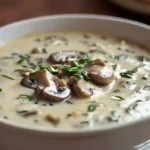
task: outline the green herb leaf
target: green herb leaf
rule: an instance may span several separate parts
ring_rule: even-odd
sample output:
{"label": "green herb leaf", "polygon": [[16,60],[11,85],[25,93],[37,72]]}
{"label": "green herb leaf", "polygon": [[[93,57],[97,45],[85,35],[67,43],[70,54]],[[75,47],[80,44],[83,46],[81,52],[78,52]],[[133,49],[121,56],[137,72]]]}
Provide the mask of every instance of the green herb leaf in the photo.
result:
{"label": "green herb leaf", "polygon": [[118,112],[116,111],[111,111],[111,116],[107,117],[107,120],[110,122],[117,122],[119,120],[120,116]]}
{"label": "green herb leaf", "polygon": [[2,92],[2,88],[0,88],[0,92]]}
{"label": "green herb leaf", "polygon": [[84,80],[88,81],[92,80],[90,78],[85,71],[80,74],[83,76]]}
{"label": "green herb leaf", "polygon": [[89,121],[81,121],[80,124],[89,124]]}
{"label": "green herb leaf", "polygon": [[30,99],[32,97],[29,95],[25,94],[21,94],[20,93],[19,98],[26,98]]}
{"label": "green herb leaf", "polygon": [[73,67],[65,65],[62,69],[63,71],[67,71],[73,74],[74,73],[78,72],[79,68],[77,67]]}
{"label": "green herb leaf", "polygon": [[74,81],[77,82],[81,79],[82,79],[81,75],[77,74],[76,75],[75,73],[74,78],[75,76]]}
{"label": "green herb leaf", "polygon": [[47,69],[48,71],[55,75],[56,74],[58,73],[58,69],[56,69],[50,66],[48,66]]}
{"label": "green herb leaf", "polygon": [[79,68],[77,67],[71,67],[73,68],[69,69],[69,72],[73,74],[74,73],[78,72],[79,70]]}
{"label": "green herb leaf", "polygon": [[65,102],[68,104],[72,104],[74,103],[68,100]]}
{"label": "green herb leaf", "polygon": [[4,116],[4,119],[8,119],[8,116]]}
{"label": "green herb leaf", "polygon": [[95,104],[90,104],[88,107],[88,111],[91,112],[95,111],[97,107]]}
{"label": "green herb leaf", "polygon": [[142,80],[147,80],[149,75],[149,73],[145,74],[142,78]]}
{"label": "green herb leaf", "polygon": [[58,70],[50,66],[47,66],[39,65],[39,69],[41,70],[45,69],[49,71],[50,73],[54,74],[54,75],[58,73]]}
{"label": "green herb leaf", "polygon": [[118,65],[112,65],[113,70],[116,71]]}
{"label": "green herb leaf", "polygon": [[75,61],[72,62],[72,67],[76,67],[81,68],[81,64],[80,66],[79,62]]}
{"label": "green herb leaf", "polygon": [[67,65],[65,65],[64,67],[63,65],[62,71],[69,71],[70,68],[71,70],[71,66]]}
{"label": "green herb leaf", "polygon": [[24,69],[15,69],[14,72],[24,72],[26,70]]}
{"label": "green herb leaf", "polygon": [[28,112],[28,110],[20,110],[16,112],[19,114],[29,113]]}
{"label": "green herb leaf", "polygon": [[121,73],[120,72],[120,76],[125,77],[123,78],[128,78],[132,79],[133,75],[136,71],[132,70],[133,71],[129,71]]}
{"label": "green herb leaf", "polygon": [[23,63],[25,59],[23,58],[22,58],[16,63],[21,64]]}
{"label": "green herb leaf", "polygon": [[11,80],[15,80],[15,79],[9,76],[5,75],[0,75]]}
{"label": "green herb leaf", "polygon": [[83,64],[89,61],[90,61],[91,58],[89,57],[83,57],[79,62]]}
{"label": "green herb leaf", "polygon": [[111,99],[118,101],[121,101],[125,99],[120,96],[111,96]]}
{"label": "green herb leaf", "polygon": [[46,49],[44,47],[42,50],[42,53],[47,54],[48,53]]}

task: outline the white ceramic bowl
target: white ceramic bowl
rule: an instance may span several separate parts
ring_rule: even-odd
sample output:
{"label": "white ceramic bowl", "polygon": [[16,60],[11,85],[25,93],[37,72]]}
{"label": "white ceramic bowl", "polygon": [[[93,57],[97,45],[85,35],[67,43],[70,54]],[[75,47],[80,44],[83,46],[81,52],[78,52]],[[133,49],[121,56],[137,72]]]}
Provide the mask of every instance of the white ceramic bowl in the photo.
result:
{"label": "white ceramic bowl", "polygon": [[[0,120],[0,150],[64,150],[149,150],[150,148],[146,149],[141,149],[141,147],[148,147],[150,135],[150,118],[145,118],[138,121],[133,122],[107,128],[89,130],[85,129],[78,131],[72,131],[72,132],[65,130],[60,131],[58,130],[54,130],[36,129],[18,125],[14,123],[1,119]],[[91,31],[99,33],[112,35],[126,38],[139,43],[143,44],[150,43],[150,27],[141,23],[136,22],[114,17],[94,15],[54,15],[56,16],[38,17],[40,18],[31,19],[11,24],[0,28],[0,41],[7,41],[12,40],[19,37],[32,32],[46,31],[63,30],[70,30]],[[138,145],[146,141],[143,145]]]}

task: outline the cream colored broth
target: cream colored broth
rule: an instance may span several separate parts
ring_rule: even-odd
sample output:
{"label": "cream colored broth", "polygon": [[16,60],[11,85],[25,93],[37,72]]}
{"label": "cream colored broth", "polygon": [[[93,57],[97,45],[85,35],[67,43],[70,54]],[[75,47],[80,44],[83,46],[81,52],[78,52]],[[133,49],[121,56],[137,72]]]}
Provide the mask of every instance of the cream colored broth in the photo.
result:
{"label": "cream colored broth", "polygon": [[[48,128],[65,128],[69,129],[90,128],[100,128],[108,125],[122,123],[134,120],[146,116],[150,114],[150,97],[149,92],[150,88],[149,83],[149,72],[150,68],[142,63],[138,58],[138,56],[144,56],[149,57],[149,53],[143,49],[133,44],[128,43],[125,41],[110,37],[101,36],[93,33],[71,32],[63,32],[49,33],[41,33],[29,35],[8,43],[1,44],[0,67],[1,71],[0,72],[1,75],[6,75],[15,79],[16,80],[11,80],[3,76],[0,76],[0,87],[2,90],[0,93],[0,117],[16,123],[39,128],[43,127]],[[32,96],[34,94],[34,90],[21,86],[20,83],[22,77],[19,72],[15,72],[16,69],[26,69],[30,67],[26,61],[20,64],[16,63],[21,59],[18,55],[14,55],[14,53],[23,55],[28,54],[32,63],[33,63],[37,66],[39,61],[42,58],[46,60],[51,53],[61,50],[78,50],[87,52],[92,60],[99,58],[105,61],[106,64],[113,67],[117,66],[114,72],[115,76],[113,82],[105,86],[99,86],[99,92],[97,95],[87,99],[83,99],[75,97],[70,98],[68,103],[66,102],[54,102],[42,100],[37,101],[35,96],[31,100],[27,98],[18,98],[20,94],[27,94]],[[136,70],[131,79],[120,76],[120,73],[128,71],[133,69]],[[59,120],[57,124],[52,123],[45,119],[46,114],[49,114]],[[31,54],[31,50],[37,47],[41,48],[41,50],[45,49],[47,53]],[[24,117],[22,111],[37,111],[38,113],[34,115]],[[95,103],[96,103],[96,109],[91,112],[88,109],[89,105]],[[50,65],[47,61],[41,64],[44,65]],[[55,36],[57,38],[48,38],[51,36]],[[38,70],[38,66],[35,70],[34,71]],[[27,65],[27,68],[23,67]]]}

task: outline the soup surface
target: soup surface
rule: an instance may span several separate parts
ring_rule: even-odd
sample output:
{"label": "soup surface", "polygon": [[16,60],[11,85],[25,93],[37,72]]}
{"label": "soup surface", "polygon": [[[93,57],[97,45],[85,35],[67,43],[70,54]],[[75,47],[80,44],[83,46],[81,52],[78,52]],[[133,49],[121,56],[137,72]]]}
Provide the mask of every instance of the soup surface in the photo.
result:
{"label": "soup surface", "polygon": [[99,34],[67,31],[60,31],[62,32],[46,33],[40,33],[28,35],[14,41],[7,43],[1,42],[0,51],[0,117],[16,123],[37,128],[54,128],[63,129],[67,128],[69,130],[87,128],[101,128],[105,126],[114,125],[132,121],[146,116],[150,114],[150,74],[150,60],[149,53],[145,50],[134,44],[113,37],[97,35]]}

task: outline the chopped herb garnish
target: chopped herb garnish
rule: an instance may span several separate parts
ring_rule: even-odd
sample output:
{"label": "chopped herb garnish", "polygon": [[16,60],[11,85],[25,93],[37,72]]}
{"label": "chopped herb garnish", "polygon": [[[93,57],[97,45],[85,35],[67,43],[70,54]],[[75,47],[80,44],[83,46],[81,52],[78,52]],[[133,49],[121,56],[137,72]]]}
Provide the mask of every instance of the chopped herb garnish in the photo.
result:
{"label": "chopped herb garnish", "polygon": [[97,107],[95,104],[90,104],[88,107],[88,111],[91,112],[95,111]]}
{"label": "chopped herb garnish", "polygon": [[4,119],[8,119],[8,116],[4,116]]}
{"label": "chopped herb garnish", "polygon": [[119,93],[120,91],[120,89],[117,89],[112,92],[116,93]]}
{"label": "chopped herb garnish", "polygon": [[0,75],[11,80],[15,80],[15,79],[9,76],[5,75]]}
{"label": "chopped herb garnish", "polygon": [[81,121],[80,124],[89,124],[89,121]]}
{"label": "chopped herb garnish", "polygon": [[14,72],[24,72],[26,70],[22,69],[15,69]]}
{"label": "chopped herb garnish", "polygon": [[48,68],[42,65],[39,65],[39,69],[42,70],[42,69],[46,69]]}
{"label": "chopped herb garnish", "polygon": [[45,69],[49,71],[50,73],[54,74],[54,75],[58,73],[58,70],[50,66],[45,66],[39,65],[39,69],[41,70]]}
{"label": "chopped herb garnish", "polygon": [[36,119],[34,119],[34,122],[36,123],[40,122]]}
{"label": "chopped herb garnish", "polygon": [[21,110],[16,112],[19,114],[29,113],[28,112],[28,110]]}
{"label": "chopped herb garnish", "polygon": [[74,78],[75,76],[74,81],[77,82],[81,79],[82,79],[81,75],[77,74],[76,75],[75,73]]}
{"label": "chopped herb garnish", "polygon": [[81,64],[80,66],[79,62],[75,61],[72,62],[72,67],[76,67],[81,68]]}
{"label": "chopped herb garnish", "polygon": [[74,103],[68,100],[65,102],[68,104],[72,104]]}
{"label": "chopped herb garnish", "polygon": [[91,58],[89,57],[83,57],[80,61],[80,63],[84,64],[85,63],[89,61],[90,61]]}
{"label": "chopped herb garnish", "polygon": [[48,69],[47,70],[53,74],[57,74],[58,72],[58,70],[50,66],[46,68]]}
{"label": "chopped herb garnish", "polygon": [[143,90],[148,91],[150,91],[150,85],[145,85],[147,86],[144,86]]}
{"label": "chopped herb garnish", "polygon": [[135,102],[131,104],[126,108],[126,112],[129,113],[136,109],[136,107],[139,105],[137,104],[139,103]]}
{"label": "chopped herb garnish", "polygon": [[42,50],[42,53],[47,54],[48,53],[46,49],[44,47]]}
{"label": "chopped herb garnish", "polygon": [[2,92],[2,88],[0,88],[0,92]]}
{"label": "chopped herb garnish", "polygon": [[83,113],[80,115],[84,116],[88,116],[88,113]]}
{"label": "chopped herb garnish", "polygon": [[49,103],[50,106],[54,106],[54,104],[53,103]]}
{"label": "chopped herb garnish", "polygon": [[21,64],[23,63],[25,59],[23,58],[22,58],[16,63]]}
{"label": "chopped herb garnish", "polygon": [[117,122],[119,120],[120,116],[118,112],[116,111],[111,111],[111,116],[107,117],[107,120],[110,122]]}
{"label": "chopped herb garnish", "polygon": [[70,67],[72,66],[65,65],[64,67],[63,65],[62,71],[67,71],[72,68]]}
{"label": "chopped herb garnish", "polygon": [[118,65],[112,65],[113,70],[116,71]]}
{"label": "chopped herb garnish", "polygon": [[29,64],[32,69],[36,69],[38,67],[33,63],[29,63]]}
{"label": "chopped herb garnish", "polygon": [[68,118],[72,117],[72,114],[67,114],[66,118]]}
{"label": "chopped herb garnish", "polygon": [[120,96],[111,96],[111,99],[118,101],[121,101],[125,99]]}
{"label": "chopped herb garnish", "polygon": [[62,71],[67,71],[71,73],[75,73],[78,72],[79,68],[77,67],[73,67],[65,65],[62,69]]}
{"label": "chopped herb garnish", "polygon": [[84,80],[88,81],[92,80],[90,78],[85,71],[80,74],[83,76]]}
{"label": "chopped herb garnish", "polygon": [[146,74],[142,77],[142,80],[147,80],[149,75],[149,74],[150,73]]}
{"label": "chopped herb garnish", "polygon": [[26,98],[30,99],[32,97],[29,95],[25,94],[21,94],[20,93],[19,98]]}
{"label": "chopped herb garnish", "polygon": [[150,65],[150,59],[147,57],[143,56],[139,56],[138,58],[142,63],[146,65]]}
{"label": "chopped herb garnish", "polygon": [[24,65],[21,66],[24,68],[28,68],[28,66]]}
{"label": "chopped herb garnish", "polygon": [[47,104],[42,104],[42,106],[47,106]]}
{"label": "chopped herb garnish", "polygon": [[118,55],[114,56],[110,55],[110,59],[111,58],[115,60],[122,60],[127,58],[129,56],[125,55]]}
{"label": "chopped herb garnish", "polygon": [[128,71],[126,72],[120,73],[120,76],[125,78],[129,78],[132,79],[133,75],[135,72],[136,71]]}

